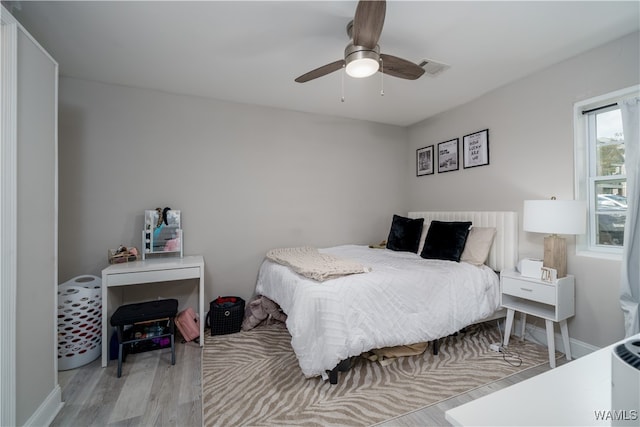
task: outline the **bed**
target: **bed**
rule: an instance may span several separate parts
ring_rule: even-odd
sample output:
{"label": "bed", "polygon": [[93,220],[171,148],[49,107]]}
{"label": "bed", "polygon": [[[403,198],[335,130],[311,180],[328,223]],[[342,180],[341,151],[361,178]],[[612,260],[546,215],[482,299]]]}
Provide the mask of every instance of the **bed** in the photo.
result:
{"label": "bed", "polygon": [[[324,281],[318,281],[303,276],[287,266],[266,258],[260,268],[255,292],[276,302],[287,315],[286,325],[292,337],[291,343],[303,374],[307,377],[321,376],[326,380],[332,373],[334,383],[338,367],[343,361],[373,349],[433,341],[454,333],[467,326],[494,317],[499,305],[499,278],[497,272],[516,266],[517,258],[518,219],[516,212],[411,212],[402,219],[408,222],[423,222],[418,251],[406,251],[357,245],[348,245],[319,249],[320,253],[356,262],[364,266],[368,272],[347,275]],[[495,228],[495,234],[487,249],[486,262],[481,265],[442,259],[425,259],[420,255],[422,247],[433,241],[430,228],[464,221],[473,223],[472,229]],[[396,220],[395,214],[389,237],[393,232]]]}

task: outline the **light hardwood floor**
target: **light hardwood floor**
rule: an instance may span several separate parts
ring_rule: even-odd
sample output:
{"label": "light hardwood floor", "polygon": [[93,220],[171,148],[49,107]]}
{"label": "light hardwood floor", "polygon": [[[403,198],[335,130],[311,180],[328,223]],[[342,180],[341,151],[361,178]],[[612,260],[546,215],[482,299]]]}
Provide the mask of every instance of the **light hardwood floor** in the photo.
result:
{"label": "light hardwood floor", "polygon": [[51,426],[200,426],[202,422],[201,395],[201,349],[197,343],[182,343],[176,339],[176,364],[172,366],[170,349],[165,349],[129,355],[124,364],[121,378],[117,378],[117,361],[113,360],[103,370],[100,358],[89,364],[72,370],[58,372],[64,405]]}
{"label": "light hardwood floor", "polygon": [[[58,373],[65,405],[51,426],[198,426],[202,425],[201,390],[201,348],[195,343],[177,343],[176,345],[176,366],[170,365],[170,351],[166,349],[131,355],[123,365],[123,373],[121,378],[116,377],[117,362],[111,360],[107,368],[101,368],[99,359],[83,367]],[[383,427],[408,426],[449,426],[444,414],[449,409],[549,370],[547,363],[468,392],[406,415],[378,424]],[[558,366],[566,362],[564,357],[557,361]]]}

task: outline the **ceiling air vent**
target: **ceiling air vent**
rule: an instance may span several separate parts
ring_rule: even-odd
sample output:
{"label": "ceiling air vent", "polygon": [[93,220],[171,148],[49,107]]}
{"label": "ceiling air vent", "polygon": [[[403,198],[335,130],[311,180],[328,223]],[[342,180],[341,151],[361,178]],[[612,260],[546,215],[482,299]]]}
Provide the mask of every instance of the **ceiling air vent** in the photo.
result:
{"label": "ceiling air vent", "polygon": [[451,67],[448,64],[441,63],[428,59],[424,59],[419,65],[424,69],[426,74],[432,77],[436,77],[444,71]]}

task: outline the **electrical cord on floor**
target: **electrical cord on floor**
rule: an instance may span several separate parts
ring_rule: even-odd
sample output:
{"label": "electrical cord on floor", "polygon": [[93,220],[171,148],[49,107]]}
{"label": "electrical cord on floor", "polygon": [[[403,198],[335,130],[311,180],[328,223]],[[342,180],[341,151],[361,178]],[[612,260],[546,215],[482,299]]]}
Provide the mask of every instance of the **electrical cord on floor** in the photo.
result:
{"label": "electrical cord on floor", "polygon": [[[509,351],[507,347],[500,345],[499,350],[505,362],[512,366],[517,367],[521,366],[523,362],[519,354],[514,352]],[[504,342],[504,335],[502,329],[500,325],[500,319],[497,319],[496,321],[498,329],[500,336],[500,343]]]}
{"label": "electrical cord on floor", "polygon": [[501,346],[500,347],[500,353],[502,354],[503,360],[507,363],[512,366],[517,367],[521,366],[523,362],[522,359],[518,353],[509,351],[507,347]]}

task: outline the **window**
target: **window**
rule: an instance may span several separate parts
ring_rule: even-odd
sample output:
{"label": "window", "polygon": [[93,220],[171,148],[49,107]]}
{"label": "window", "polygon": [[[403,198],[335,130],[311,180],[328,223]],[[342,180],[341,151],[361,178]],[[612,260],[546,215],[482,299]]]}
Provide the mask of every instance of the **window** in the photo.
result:
{"label": "window", "polygon": [[621,248],[623,244],[627,205],[626,179],[624,161],[625,146],[620,107],[616,106],[600,109],[587,113],[587,132],[589,160],[589,185],[587,190],[590,212],[589,242],[591,247],[608,246]]}
{"label": "window", "polygon": [[617,101],[638,92],[638,87],[634,87],[595,99],[576,104],[575,108],[576,190],[577,199],[587,200],[588,209],[587,234],[578,238],[578,250],[604,254],[621,254],[624,241],[624,232],[627,210],[627,186],[625,166],[625,144],[621,113]]}

